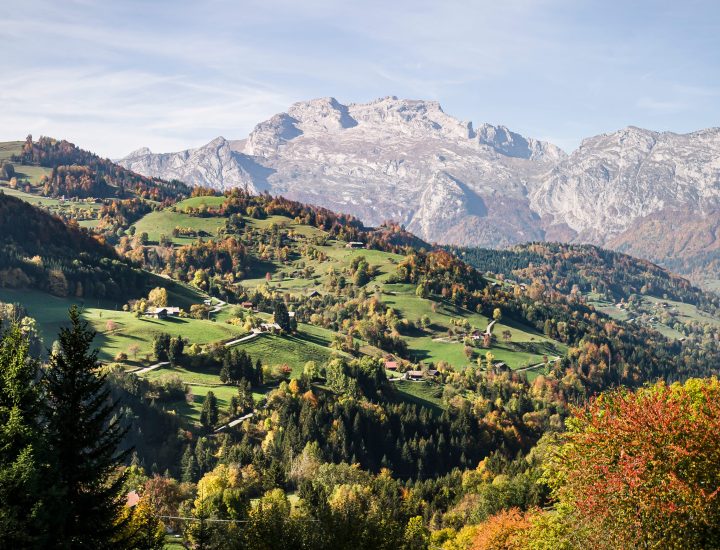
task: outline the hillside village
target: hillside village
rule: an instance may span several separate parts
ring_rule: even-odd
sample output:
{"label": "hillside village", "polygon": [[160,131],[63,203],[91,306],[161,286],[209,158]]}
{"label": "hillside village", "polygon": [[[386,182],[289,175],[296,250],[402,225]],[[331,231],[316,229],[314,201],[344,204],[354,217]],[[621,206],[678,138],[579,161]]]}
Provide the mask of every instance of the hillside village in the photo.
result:
{"label": "hillside village", "polygon": [[[541,484],[542,459],[536,455],[564,431],[566,421],[589,397],[622,384],[635,389],[658,379],[673,381],[717,372],[720,321],[717,298],[656,267],[627,257],[607,259],[603,251],[536,245],[508,252],[434,247],[392,223],[369,229],[353,217],[266,194],[196,188],[129,175],[63,141],[29,139],[0,146],[6,179],[0,182],[0,229],[9,239],[0,250],[0,325],[19,318],[38,356],[50,361],[70,307],[79,306],[80,317],[94,332],[100,366],[121,406],[127,444],[133,446],[132,476],[123,487],[130,508],[144,505],[154,483],[167,488],[163,527],[170,543],[178,537],[193,545],[204,536],[186,518],[214,517],[217,521],[270,522],[263,510],[276,509],[299,538],[298,521],[325,522],[324,501],[347,535],[356,521],[368,521],[398,544],[414,521],[435,548],[453,549],[467,526],[476,526],[507,507],[538,508],[550,505],[549,489]],[[392,518],[366,501],[366,512],[345,512],[336,491],[357,491],[364,484],[374,497],[386,493]],[[37,162],[62,153],[62,162],[85,162],[82,174]],[[215,483],[212,507],[197,494]],[[23,221],[11,221],[6,212],[21,212]],[[582,269],[570,269],[563,262],[582,264]],[[216,527],[218,540],[230,535]]]}

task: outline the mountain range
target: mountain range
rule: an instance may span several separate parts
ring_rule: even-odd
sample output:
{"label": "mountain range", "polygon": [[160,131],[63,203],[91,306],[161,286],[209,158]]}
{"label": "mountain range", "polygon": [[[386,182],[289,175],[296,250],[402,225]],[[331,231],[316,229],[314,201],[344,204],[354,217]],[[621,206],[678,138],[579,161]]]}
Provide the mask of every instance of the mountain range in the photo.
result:
{"label": "mountain range", "polygon": [[204,146],[175,153],[155,154],[143,147],[116,162],[143,175],[221,189],[241,187],[255,193],[267,192],[355,215],[371,226],[392,219],[424,239],[436,243],[499,248],[522,242],[546,240],[602,245],[649,259],[688,275],[717,279],[720,217],[720,129],[716,128],[685,134],[657,132],[632,127],[586,139],[570,155],[551,143],[524,137],[503,126],[463,122],[445,113],[438,102],[385,97],[368,103],[343,105],[331,97],[298,103],[256,126],[245,140],[228,140],[220,136]]}

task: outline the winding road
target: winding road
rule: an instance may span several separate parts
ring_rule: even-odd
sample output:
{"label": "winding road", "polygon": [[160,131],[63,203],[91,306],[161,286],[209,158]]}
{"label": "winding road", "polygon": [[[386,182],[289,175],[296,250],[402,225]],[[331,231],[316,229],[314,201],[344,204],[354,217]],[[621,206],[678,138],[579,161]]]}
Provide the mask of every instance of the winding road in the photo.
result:
{"label": "winding road", "polygon": [[151,371],[156,369],[171,364],[167,361],[163,361],[165,362],[160,362],[133,372],[133,374],[139,375],[144,374]]}

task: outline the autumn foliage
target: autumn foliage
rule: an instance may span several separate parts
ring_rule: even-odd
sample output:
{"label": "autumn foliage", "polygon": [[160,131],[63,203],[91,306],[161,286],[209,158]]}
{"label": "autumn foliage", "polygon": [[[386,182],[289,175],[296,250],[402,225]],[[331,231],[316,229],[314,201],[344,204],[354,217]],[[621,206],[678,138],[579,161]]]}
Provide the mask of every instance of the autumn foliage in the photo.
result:
{"label": "autumn foliage", "polygon": [[717,548],[720,543],[720,384],[717,379],[702,380],[692,379],[683,385],[660,384],[634,392],[618,390],[601,396],[576,412],[570,422],[565,441],[547,469],[561,508],[569,509],[577,522],[588,527],[588,531],[626,547],[667,548]]}
{"label": "autumn foliage", "polygon": [[500,512],[492,516],[485,522],[479,526],[478,531],[470,550],[520,550],[526,547],[523,540],[523,534],[530,526],[529,513],[524,513],[515,507]]}

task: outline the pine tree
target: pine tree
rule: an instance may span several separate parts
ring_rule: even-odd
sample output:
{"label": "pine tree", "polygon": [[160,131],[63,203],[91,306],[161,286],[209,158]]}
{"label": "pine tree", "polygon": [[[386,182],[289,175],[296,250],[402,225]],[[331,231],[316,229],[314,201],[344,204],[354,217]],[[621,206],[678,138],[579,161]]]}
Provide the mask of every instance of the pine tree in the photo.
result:
{"label": "pine tree", "polygon": [[44,446],[41,439],[42,429],[39,424],[40,412],[40,400],[37,377],[39,367],[37,361],[28,357],[29,342],[22,336],[20,328],[16,323],[4,334],[0,336],[0,503],[0,548],[38,548],[46,545],[48,541],[44,537],[49,519],[47,502],[44,498],[43,489],[45,485],[42,451]]}
{"label": "pine tree", "polygon": [[115,474],[131,450],[117,451],[127,430],[122,428],[115,415],[117,403],[112,402],[106,383],[106,375],[98,372],[97,350],[89,350],[95,334],[81,318],[77,307],[73,306],[69,311],[70,328],[61,328],[59,335],[59,353],[51,355],[44,382],[48,411],[47,435],[55,474],[53,481],[62,495],[62,506],[58,513],[62,518],[62,524],[53,536],[56,547],[91,547],[118,546],[117,536],[123,526],[116,521],[124,504],[120,492],[126,476]]}
{"label": "pine tree", "polygon": [[181,481],[186,482],[194,482],[198,476],[198,468],[196,459],[191,445],[187,445],[181,461]]}
{"label": "pine tree", "polygon": [[173,367],[177,365],[181,360],[183,356],[185,341],[182,337],[178,336],[177,338],[171,338],[169,342],[167,353],[168,359]]}
{"label": "pine tree", "polygon": [[214,392],[210,391],[207,394],[202,407],[200,418],[201,424],[207,428],[211,428],[217,423],[219,411],[218,410],[217,400]]}
{"label": "pine tree", "polygon": [[287,332],[291,332],[290,318],[287,307],[284,302],[280,301],[276,301],[274,309],[274,317],[273,315],[274,322],[278,324],[283,331]]}

